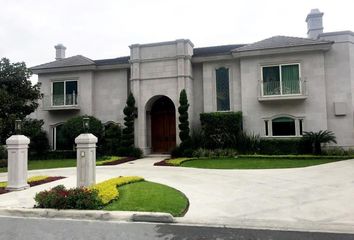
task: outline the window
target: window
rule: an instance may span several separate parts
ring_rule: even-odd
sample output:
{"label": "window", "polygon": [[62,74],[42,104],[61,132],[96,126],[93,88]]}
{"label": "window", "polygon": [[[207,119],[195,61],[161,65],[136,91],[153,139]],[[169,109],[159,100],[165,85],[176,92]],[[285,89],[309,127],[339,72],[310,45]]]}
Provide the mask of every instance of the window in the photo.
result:
{"label": "window", "polygon": [[216,69],[216,89],[217,111],[229,111],[230,109],[230,102],[229,83],[229,69],[228,69],[224,67],[220,67],[222,68]]}
{"label": "window", "polygon": [[70,143],[64,136],[63,129],[63,124],[59,124],[57,125],[52,127],[52,136],[53,150],[72,150],[73,148],[73,147]]}
{"label": "window", "polygon": [[287,117],[280,117],[272,120],[272,124],[273,136],[294,136],[296,135],[295,126],[295,120],[291,118]]}
{"label": "window", "polygon": [[78,94],[77,87],[77,81],[69,80],[67,81],[59,81],[53,82],[52,89],[52,106],[69,105],[77,105],[77,92]]}
{"label": "window", "polygon": [[300,71],[299,64],[285,64],[287,65],[266,66],[262,68],[262,73],[263,95],[280,95],[299,94],[301,93],[300,84]]}
{"label": "window", "polygon": [[280,116],[282,117],[277,117],[269,119],[265,119],[264,122],[265,132],[265,136],[273,137],[292,136],[301,136],[303,133],[303,123],[304,119],[302,118],[293,117],[289,116]]}

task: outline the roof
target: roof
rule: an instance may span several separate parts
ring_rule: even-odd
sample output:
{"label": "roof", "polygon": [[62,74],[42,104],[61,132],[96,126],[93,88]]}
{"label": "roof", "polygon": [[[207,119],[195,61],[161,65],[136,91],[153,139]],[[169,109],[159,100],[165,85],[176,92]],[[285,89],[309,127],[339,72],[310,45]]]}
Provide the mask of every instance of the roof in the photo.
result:
{"label": "roof", "polygon": [[269,38],[250,44],[237,48],[236,48],[231,51],[236,52],[250,51],[259,50],[269,49],[280,48],[290,47],[301,46],[313,45],[322,44],[327,44],[332,42],[321,40],[317,40],[306,38],[293,37],[285,36],[275,36],[270,38]]}
{"label": "roof", "polygon": [[86,66],[93,65],[96,63],[95,62],[88,58],[81,55],[77,55],[75,56],[74,56],[51,62],[35,66],[31,68],[33,70],[44,69],[59,68],[77,66]]}
{"label": "roof", "polygon": [[[208,47],[194,48],[192,57],[205,57],[219,55],[230,55],[233,53],[250,51],[270,49],[291,47],[298,46],[303,46],[323,44],[333,43],[329,41],[320,40],[316,40],[307,38],[291,37],[287,36],[275,36],[250,44],[235,44],[215,46]],[[81,55],[75,55],[77,56],[70,57],[63,59],[39,65],[31,68],[33,70],[41,70],[61,68],[69,67],[88,66],[92,67],[108,65],[129,64],[130,57],[128,56],[106,59],[92,60],[88,58]]]}
{"label": "roof", "polygon": [[128,64],[130,59],[130,56],[125,56],[123,57],[114,58],[110,59],[106,59],[94,60],[94,63],[99,66],[101,65],[105,65],[122,64]]}
{"label": "roof", "polygon": [[239,48],[243,46],[245,46],[245,44],[233,44],[231,45],[227,45],[215,46],[198,48],[194,48],[193,51],[193,57],[198,57],[214,55],[231,54],[231,50]]}

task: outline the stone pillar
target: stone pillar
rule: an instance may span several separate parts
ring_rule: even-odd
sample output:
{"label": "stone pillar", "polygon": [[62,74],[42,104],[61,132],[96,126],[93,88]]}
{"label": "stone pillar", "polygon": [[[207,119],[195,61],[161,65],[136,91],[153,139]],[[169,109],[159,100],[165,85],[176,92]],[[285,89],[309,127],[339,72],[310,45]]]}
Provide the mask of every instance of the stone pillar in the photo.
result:
{"label": "stone pillar", "polygon": [[23,135],[14,135],[6,140],[8,155],[8,177],[7,190],[14,191],[21,190],[29,188],[27,181],[28,173],[27,175],[28,167],[28,145],[30,142],[29,138]]}
{"label": "stone pillar", "polygon": [[90,133],[84,133],[75,138],[75,142],[77,145],[77,187],[87,187],[96,183],[96,149],[97,137]]}

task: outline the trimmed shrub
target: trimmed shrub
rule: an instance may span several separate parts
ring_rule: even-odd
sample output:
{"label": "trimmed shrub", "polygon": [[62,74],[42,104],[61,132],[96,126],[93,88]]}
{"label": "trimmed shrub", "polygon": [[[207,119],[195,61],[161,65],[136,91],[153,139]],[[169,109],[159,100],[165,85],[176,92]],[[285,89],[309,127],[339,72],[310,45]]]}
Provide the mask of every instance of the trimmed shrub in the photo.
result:
{"label": "trimmed shrub", "polygon": [[[29,155],[29,160],[42,160],[61,159],[76,159],[76,151],[68,150],[59,150],[55,151],[50,151],[40,155],[36,155],[36,154]],[[98,154],[97,154],[98,156],[100,155]]]}
{"label": "trimmed shrub", "polygon": [[126,148],[133,147],[134,145],[134,121],[136,117],[136,112],[137,108],[135,106],[135,99],[132,93],[130,93],[128,97],[126,102],[126,106],[123,110],[124,115],[125,113],[124,122],[125,128],[123,129],[122,140],[122,146]]}
{"label": "trimmed shrub", "polygon": [[121,128],[118,124],[111,123],[107,125],[106,125],[104,133],[103,142],[103,151],[105,155],[117,155],[118,153],[118,149],[120,148],[121,144],[122,131]]}
{"label": "trimmed shrub", "polygon": [[49,143],[48,138],[46,132],[42,130],[42,125],[43,127],[44,122],[43,120],[31,119],[28,119],[28,118],[23,121],[22,126],[22,131],[21,129],[22,134],[30,138],[29,150],[29,154],[32,155],[37,155],[39,156],[45,154],[49,149]]}
{"label": "trimmed shrub", "polygon": [[113,178],[97,184],[96,184],[89,188],[98,192],[98,195],[103,204],[105,204],[105,205],[109,203],[113,200],[118,198],[119,196],[119,192],[117,188],[118,187],[127,184],[141,181],[145,180],[143,178],[135,176],[131,176],[127,177],[121,177]]}
{"label": "trimmed shrub", "polygon": [[89,133],[91,133],[97,137],[98,139],[98,151],[99,151],[101,147],[100,146],[103,134],[103,126],[100,120],[92,116],[82,116],[78,116],[70,119],[66,122],[63,124],[62,129],[63,138],[74,148],[74,141],[76,137],[85,132],[83,125],[83,119],[84,117],[88,117],[89,119]]}
{"label": "trimmed shrub", "polygon": [[311,146],[309,146],[306,142],[301,139],[303,138],[289,139],[266,139],[262,138],[261,140],[260,138],[259,149],[259,153],[262,154],[278,155],[297,154],[301,154],[310,153],[311,151]]}
{"label": "trimmed shrub", "polygon": [[189,105],[186,92],[184,88],[180,93],[179,102],[180,106],[178,107],[179,117],[179,126],[178,124],[179,130],[179,137],[181,141],[180,147],[184,149],[188,149],[191,148],[191,141],[189,123],[188,109],[190,105]]}
{"label": "trimmed shrub", "polygon": [[80,188],[66,189],[63,185],[59,185],[48,191],[43,191],[36,194],[35,199],[36,203],[35,208],[44,208],[67,209],[99,209],[104,205],[98,195],[98,191],[94,189]]}
{"label": "trimmed shrub", "polygon": [[193,152],[192,156],[196,158],[211,157],[234,157],[239,153],[234,149],[212,149],[214,150],[207,149],[203,149],[201,148],[194,151]]}
{"label": "trimmed shrub", "polygon": [[212,113],[200,113],[200,119],[204,137],[205,137],[205,147],[210,149],[221,148],[229,148],[234,147],[234,141],[242,130],[242,112],[214,112]]}
{"label": "trimmed shrub", "polygon": [[118,150],[118,155],[121,156],[129,157],[140,158],[143,156],[143,153],[141,149],[140,148],[132,147],[120,147]]}

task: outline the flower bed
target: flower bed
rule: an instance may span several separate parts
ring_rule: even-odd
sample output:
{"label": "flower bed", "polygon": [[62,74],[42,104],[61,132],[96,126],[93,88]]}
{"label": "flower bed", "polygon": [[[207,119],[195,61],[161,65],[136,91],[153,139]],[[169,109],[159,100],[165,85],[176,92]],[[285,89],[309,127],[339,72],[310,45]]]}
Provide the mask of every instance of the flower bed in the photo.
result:
{"label": "flower bed", "polygon": [[[35,176],[33,177],[29,177],[27,181],[30,186],[31,187],[36,186],[42,184],[48,183],[54,181],[65,178],[66,177],[58,176]],[[6,190],[7,182],[0,182],[0,194],[1,194],[9,192],[10,191]]]}
{"label": "flower bed", "polygon": [[135,176],[130,176],[126,177],[119,177],[110,179],[100,183],[94,185],[88,188],[79,188],[67,189],[61,185],[55,187],[50,190],[37,193],[35,197],[36,205],[35,207],[42,208],[70,209],[99,209],[103,207],[119,197],[119,192],[117,188],[119,186],[144,180],[143,178]]}
{"label": "flower bed", "polygon": [[175,158],[173,159],[166,159],[159,162],[154,163],[154,166],[179,166],[184,162],[192,160],[192,158]]}
{"label": "flower bed", "polygon": [[93,185],[90,189],[94,189],[98,191],[98,195],[100,198],[103,204],[107,204],[113,200],[118,198],[119,197],[119,193],[117,187],[120,186],[127,184],[144,180],[143,178],[135,176],[131,176],[127,177],[121,177],[113,178],[97,184]]}
{"label": "flower bed", "polygon": [[98,162],[97,166],[98,165],[104,166],[111,165],[116,165],[132,161],[136,160],[138,158],[132,157],[117,157],[112,159],[101,161],[103,162]]}

